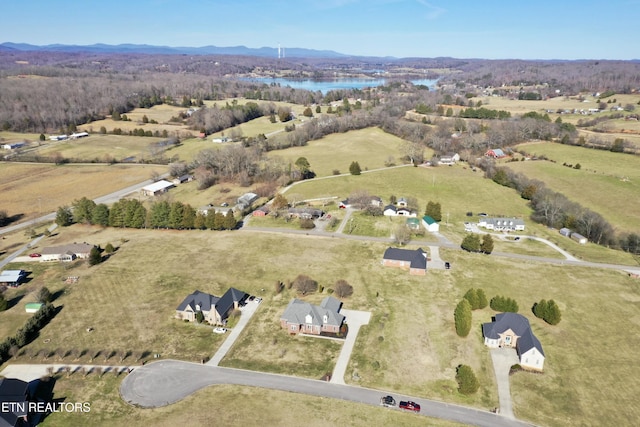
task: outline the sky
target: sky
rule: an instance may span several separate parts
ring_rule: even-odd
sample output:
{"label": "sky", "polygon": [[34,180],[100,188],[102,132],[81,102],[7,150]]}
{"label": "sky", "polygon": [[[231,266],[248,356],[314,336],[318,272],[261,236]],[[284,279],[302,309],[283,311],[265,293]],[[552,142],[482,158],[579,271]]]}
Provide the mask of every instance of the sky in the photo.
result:
{"label": "sky", "polygon": [[175,47],[228,46],[303,48],[334,51],[350,55],[406,57],[439,57],[503,59],[640,59],[638,39],[640,0],[374,0],[36,0],[4,1],[0,13],[0,41],[41,45],[52,44],[144,44]]}

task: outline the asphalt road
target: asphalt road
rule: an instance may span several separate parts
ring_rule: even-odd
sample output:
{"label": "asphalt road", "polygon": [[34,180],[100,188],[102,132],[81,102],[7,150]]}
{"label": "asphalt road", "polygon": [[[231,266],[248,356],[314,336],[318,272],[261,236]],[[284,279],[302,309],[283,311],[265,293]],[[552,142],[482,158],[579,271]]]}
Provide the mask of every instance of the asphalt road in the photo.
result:
{"label": "asphalt road", "polygon": [[[510,426],[526,426],[531,425],[520,421],[500,416],[490,412],[389,392],[296,377],[258,372],[210,366],[172,360],[166,360],[153,363],[137,368],[124,379],[120,388],[121,397],[128,403],[146,408],[162,407],[176,402],[207,386],[218,384],[232,384],[265,388],[343,400],[375,406],[379,406],[381,396],[391,394],[397,400],[413,400],[421,405],[420,415],[448,420],[466,424],[491,427]],[[392,408],[388,410],[400,410]]]}

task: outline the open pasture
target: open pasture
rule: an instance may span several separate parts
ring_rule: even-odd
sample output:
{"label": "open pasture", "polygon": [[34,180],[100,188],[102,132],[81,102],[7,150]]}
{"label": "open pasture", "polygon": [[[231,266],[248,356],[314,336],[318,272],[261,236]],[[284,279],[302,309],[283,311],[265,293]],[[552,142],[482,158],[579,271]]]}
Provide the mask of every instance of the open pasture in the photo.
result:
{"label": "open pasture", "polygon": [[[350,175],[305,181],[294,184],[284,195],[288,198],[293,194],[298,194],[304,199],[338,196],[340,199],[348,197],[352,192],[359,190],[367,190],[373,195],[381,197],[384,204],[388,204],[391,195],[401,198],[415,197],[418,202],[418,214],[423,214],[427,203],[431,201],[440,203],[443,217],[443,223],[457,224],[461,227],[464,222],[469,220],[465,213],[470,211],[474,213],[483,212],[493,215],[527,218],[531,211],[524,200],[515,196],[513,190],[497,185],[490,180],[484,179],[481,171],[475,172],[461,165],[449,167],[438,167],[430,168],[410,166],[367,172],[357,176]],[[310,160],[312,168],[314,163]]]}
{"label": "open pasture", "polygon": [[[534,161],[505,163],[510,169],[524,174],[531,178],[545,182],[548,188],[561,193],[584,207],[599,213],[620,231],[640,232],[640,211],[633,205],[640,195],[640,157],[631,155],[549,143],[536,143],[532,144],[522,144],[518,146],[532,155],[545,155],[554,161]],[[563,166],[563,162],[572,165],[581,164],[580,170]]]}
{"label": "open pasture", "polygon": [[[74,161],[99,162],[108,163],[113,160],[120,162],[125,161],[138,162],[154,158],[155,149],[152,145],[162,139],[155,137],[143,137],[123,135],[99,134],[91,134],[90,136],[82,138],[70,140],[51,142],[47,142],[37,149],[37,154],[42,156],[51,157],[59,153],[63,158],[73,159]],[[168,152],[166,155],[171,156]]]}
{"label": "open pasture", "polygon": [[93,199],[144,181],[150,179],[153,173],[165,173],[166,166],[139,165],[67,165],[3,163],[0,169],[0,199],[2,203],[2,209],[7,211],[8,216],[21,215],[20,222],[27,221],[48,213],[56,211],[58,207],[71,204],[75,200],[84,197]]}
{"label": "open pasture", "polygon": [[[358,162],[362,170],[380,168],[385,167],[385,163],[392,159],[392,163],[401,164],[402,146],[405,141],[378,128],[367,128],[340,134],[334,134],[326,136],[321,139],[309,142],[306,146],[289,148],[270,152],[269,156],[282,158],[285,162],[293,164],[300,157],[306,157],[317,176],[331,176],[336,169],[341,173],[349,173],[349,166],[354,161]],[[430,157],[431,152],[427,148],[426,158]]]}

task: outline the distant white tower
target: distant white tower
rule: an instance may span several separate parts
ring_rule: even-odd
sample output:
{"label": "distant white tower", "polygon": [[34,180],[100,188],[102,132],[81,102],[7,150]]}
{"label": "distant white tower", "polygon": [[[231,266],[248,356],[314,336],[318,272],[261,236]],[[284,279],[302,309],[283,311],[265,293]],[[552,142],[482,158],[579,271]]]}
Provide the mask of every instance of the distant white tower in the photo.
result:
{"label": "distant white tower", "polygon": [[278,59],[282,58],[281,57],[281,48],[279,43],[278,48]]}

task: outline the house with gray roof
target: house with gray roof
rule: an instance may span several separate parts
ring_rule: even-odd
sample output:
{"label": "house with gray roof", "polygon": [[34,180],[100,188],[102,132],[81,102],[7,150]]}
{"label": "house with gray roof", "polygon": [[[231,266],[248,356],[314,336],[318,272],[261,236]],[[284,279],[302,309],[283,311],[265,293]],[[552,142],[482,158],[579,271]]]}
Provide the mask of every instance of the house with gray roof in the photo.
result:
{"label": "house with gray roof", "polygon": [[319,306],[313,305],[307,302],[297,299],[292,299],[283,313],[280,320],[282,328],[293,334],[301,333],[315,335],[319,335],[324,332],[329,333],[338,333],[346,317],[339,313],[342,303],[334,297],[329,296],[324,298]]}
{"label": "house with gray roof", "polygon": [[86,243],[75,243],[53,247],[46,247],[41,250],[41,261],[61,261],[68,262],[77,259],[85,259],[89,258],[90,252],[94,245]]}
{"label": "house with gray roof", "polygon": [[242,291],[230,287],[221,298],[198,290],[186,297],[176,309],[176,318],[191,321],[196,321],[196,314],[201,311],[205,321],[211,324],[224,324],[233,310],[238,308],[243,304],[249,295]]}
{"label": "house with gray roof", "polygon": [[482,327],[485,345],[490,348],[515,348],[519,358],[520,364],[523,368],[542,372],[544,363],[545,357],[540,341],[535,336],[532,331],[528,319],[520,314],[507,312],[497,314],[494,318],[493,322],[483,324]]}
{"label": "house with gray roof", "polygon": [[2,406],[0,409],[0,427],[9,426],[23,426],[32,425],[28,422],[29,410],[29,402],[31,398],[29,391],[29,384],[19,379],[11,378],[0,378],[0,402]]}
{"label": "house with gray roof", "polygon": [[426,275],[427,267],[427,253],[421,248],[414,250],[401,249],[389,247],[385,251],[382,262],[384,266],[404,268],[408,268],[411,275]]}

